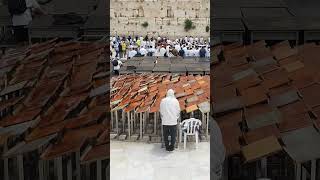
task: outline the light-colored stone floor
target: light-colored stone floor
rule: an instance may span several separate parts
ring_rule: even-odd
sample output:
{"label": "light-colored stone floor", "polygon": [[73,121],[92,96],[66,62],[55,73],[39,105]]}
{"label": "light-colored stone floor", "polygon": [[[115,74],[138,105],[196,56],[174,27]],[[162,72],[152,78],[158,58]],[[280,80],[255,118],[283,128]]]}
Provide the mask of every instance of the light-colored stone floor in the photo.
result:
{"label": "light-colored stone floor", "polygon": [[194,143],[187,143],[187,150],[183,150],[183,145],[178,149],[172,152],[168,152],[161,148],[161,144],[151,144],[135,142],[127,142],[111,141],[110,149],[110,153],[111,167],[110,165],[111,180],[210,180],[210,146],[209,142],[201,142],[198,149],[195,149]]}

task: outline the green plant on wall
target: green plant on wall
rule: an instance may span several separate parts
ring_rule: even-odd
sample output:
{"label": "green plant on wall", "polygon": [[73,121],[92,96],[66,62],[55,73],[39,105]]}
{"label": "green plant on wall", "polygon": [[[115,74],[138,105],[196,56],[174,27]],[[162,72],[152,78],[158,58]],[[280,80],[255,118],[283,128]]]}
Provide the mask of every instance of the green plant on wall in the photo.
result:
{"label": "green plant on wall", "polygon": [[190,19],[186,19],[184,23],[184,27],[185,31],[188,31],[192,29],[195,29],[195,27],[193,23]]}
{"label": "green plant on wall", "polygon": [[209,32],[210,29],[209,26],[206,26],[206,32]]}
{"label": "green plant on wall", "polygon": [[141,24],[144,28],[148,27],[149,23],[148,25],[148,22],[145,22]]}

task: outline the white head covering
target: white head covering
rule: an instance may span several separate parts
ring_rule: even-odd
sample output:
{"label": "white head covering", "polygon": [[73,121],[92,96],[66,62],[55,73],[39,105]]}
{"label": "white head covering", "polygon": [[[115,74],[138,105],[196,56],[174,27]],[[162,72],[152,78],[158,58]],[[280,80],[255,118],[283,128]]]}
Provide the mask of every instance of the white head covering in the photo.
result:
{"label": "white head covering", "polygon": [[167,91],[167,93],[166,97],[175,97],[174,94],[174,90],[170,89]]}

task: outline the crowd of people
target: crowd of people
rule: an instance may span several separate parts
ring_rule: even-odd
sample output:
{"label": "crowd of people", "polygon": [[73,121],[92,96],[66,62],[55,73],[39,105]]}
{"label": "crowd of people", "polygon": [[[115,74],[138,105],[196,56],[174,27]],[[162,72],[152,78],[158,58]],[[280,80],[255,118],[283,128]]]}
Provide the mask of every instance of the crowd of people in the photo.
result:
{"label": "crowd of people", "polygon": [[190,36],[173,40],[168,39],[164,37],[159,37],[157,38],[145,36],[145,37],[140,36],[132,37],[130,36],[126,37],[114,36],[110,38],[110,45],[111,59],[130,59],[134,57],[150,56],[171,57],[177,57],[179,56],[183,58],[188,57],[202,57],[200,58],[210,57],[210,38],[207,39],[195,37]]}

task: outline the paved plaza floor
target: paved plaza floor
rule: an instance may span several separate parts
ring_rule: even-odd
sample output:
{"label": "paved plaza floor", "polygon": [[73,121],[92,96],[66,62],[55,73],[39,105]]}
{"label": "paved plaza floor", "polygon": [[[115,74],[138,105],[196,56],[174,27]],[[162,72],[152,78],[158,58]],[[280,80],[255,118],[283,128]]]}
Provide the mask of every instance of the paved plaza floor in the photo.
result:
{"label": "paved plaza floor", "polygon": [[111,180],[183,180],[210,180],[210,146],[209,142],[200,142],[198,149],[195,149],[195,143],[187,143],[187,147],[185,151],[183,147],[182,143],[179,148],[172,152],[168,152],[163,148],[161,148],[161,144],[151,144],[136,142],[127,142],[111,141],[110,148],[110,159],[111,167],[110,165]]}

